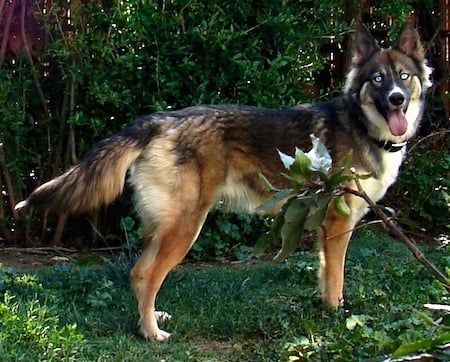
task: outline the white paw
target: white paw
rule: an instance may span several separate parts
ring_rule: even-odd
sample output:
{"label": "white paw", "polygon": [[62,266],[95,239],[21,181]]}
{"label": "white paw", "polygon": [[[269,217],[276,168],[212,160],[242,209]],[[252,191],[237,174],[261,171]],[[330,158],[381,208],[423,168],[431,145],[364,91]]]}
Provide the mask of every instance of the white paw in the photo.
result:
{"label": "white paw", "polygon": [[166,342],[170,338],[171,334],[165,331],[159,329],[155,335],[153,337],[154,340],[161,342]]}
{"label": "white paw", "polygon": [[155,316],[157,321],[162,322],[166,321],[171,320],[172,316],[166,312],[162,311],[155,311]]}
{"label": "white paw", "polygon": [[166,342],[170,338],[171,334],[158,328],[154,331],[152,332],[148,332],[141,328],[141,333],[144,337],[145,338],[149,340],[161,342]]}

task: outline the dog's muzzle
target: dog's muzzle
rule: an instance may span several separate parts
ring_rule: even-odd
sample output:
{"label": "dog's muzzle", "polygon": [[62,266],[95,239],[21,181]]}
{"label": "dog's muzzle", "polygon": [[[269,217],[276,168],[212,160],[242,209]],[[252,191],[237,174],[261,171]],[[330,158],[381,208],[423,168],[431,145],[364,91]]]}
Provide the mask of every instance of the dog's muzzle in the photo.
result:
{"label": "dog's muzzle", "polygon": [[406,133],[408,127],[408,123],[405,114],[407,103],[405,95],[401,92],[395,91],[390,94],[388,98],[389,102],[389,109],[387,115],[387,120],[389,129],[392,135],[397,136],[401,136]]}

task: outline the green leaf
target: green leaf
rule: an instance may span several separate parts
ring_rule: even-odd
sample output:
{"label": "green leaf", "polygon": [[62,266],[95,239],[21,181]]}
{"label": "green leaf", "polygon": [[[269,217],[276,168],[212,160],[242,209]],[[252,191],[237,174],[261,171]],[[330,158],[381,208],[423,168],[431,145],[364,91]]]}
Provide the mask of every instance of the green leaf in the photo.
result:
{"label": "green leaf", "polygon": [[300,175],[303,179],[311,174],[310,168],[311,164],[311,160],[309,158],[303,151],[298,148],[296,148],[295,155],[295,159],[293,163],[290,167],[291,176],[295,177]]}
{"label": "green leaf", "polygon": [[280,232],[282,243],[281,249],[274,259],[276,261],[282,260],[289,256],[299,245],[304,232],[304,228],[306,217],[309,211],[304,199],[293,198],[288,201],[284,215],[284,222],[281,228]]}
{"label": "green leaf", "polygon": [[276,243],[281,239],[280,232],[282,227],[284,223],[284,216],[288,203],[287,201],[283,206],[281,210],[277,215],[271,225],[271,230],[267,233],[260,236],[257,241],[253,248],[253,253],[257,256],[262,255],[267,249],[270,245]]}
{"label": "green leaf", "polygon": [[333,207],[337,214],[338,214],[344,217],[349,217],[351,213],[351,210],[346,201],[344,195],[338,195],[340,196],[336,196],[333,200]]}
{"label": "green leaf", "polygon": [[281,191],[273,185],[261,172],[259,175],[259,176],[263,183],[266,189],[273,192],[276,192]]}
{"label": "green leaf", "polygon": [[293,191],[290,189],[283,189],[285,190],[280,190],[274,194],[268,199],[256,208],[255,212],[267,212],[267,211],[276,207],[292,194]]}
{"label": "green leaf", "polygon": [[448,332],[434,338],[427,338],[417,341],[400,345],[394,352],[391,357],[394,359],[403,356],[423,350],[427,350],[440,344],[446,343],[450,342],[450,332]]}
{"label": "green leaf", "polygon": [[342,159],[340,162],[341,165],[343,169],[347,169],[351,166],[351,162],[353,157],[353,150],[350,150]]}
{"label": "green leaf", "polygon": [[306,176],[306,177],[299,173],[298,173],[294,175],[296,176],[284,175],[283,173],[284,178],[292,184],[292,186],[298,189],[300,188],[304,188],[307,183],[307,181],[310,177],[311,176]]}
{"label": "green leaf", "polygon": [[287,209],[289,205],[289,199],[282,207],[280,211],[272,223],[271,230],[271,232],[275,235],[279,236],[281,232],[281,229],[285,221],[285,214]]}
{"label": "green leaf", "polygon": [[317,230],[322,224],[324,219],[325,219],[328,208],[328,205],[332,197],[330,194],[324,193],[320,193],[312,203],[309,209],[309,213],[306,219],[304,229],[311,231]]}
{"label": "green leaf", "polygon": [[441,190],[441,194],[443,198],[447,204],[447,205],[450,209],[450,195],[448,193],[443,190]]}
{"label": "green leaf", "polygon": [[253,247],[253,254],[256,256],[260,256],[266,251],[268,247],[274,243],[277,239],[276,235],[274,235],[271,231],[260,236],[257,241]]}
{"label": "green leaf", "polygon": [[367,321],[371,319],[371,317],[366,315],[350,315],[346,320],[346,328],[349,330],[353,330],[358,326],[363,327]]}
{"label": "green leaf", "polygon": [[337,171],[329,176],[327,182],[326,181],[327,189],[333,189],[340,185],[340,184],[345,183],[353,179],[353,176],[345,173],[348,170],[344,169],[340,169],[342,170]]}

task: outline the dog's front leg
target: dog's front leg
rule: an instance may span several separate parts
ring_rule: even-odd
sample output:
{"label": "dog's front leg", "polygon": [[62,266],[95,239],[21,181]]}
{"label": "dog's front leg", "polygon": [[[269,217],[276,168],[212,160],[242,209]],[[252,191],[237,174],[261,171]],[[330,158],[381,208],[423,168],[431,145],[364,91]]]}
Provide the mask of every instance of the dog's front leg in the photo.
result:
{"label": "dog's front leg", "polygon": [[326,305],[333,308],[337,308],[343,304],[344,269],[346,253],[349,241],[355,224],[352,220],[352,216],[344,217],[335,213],[334,210],[330,209],[324,222],[321,227],[319,238],[320,246],[320,256],[319,279],[319,283],[322,299]]}

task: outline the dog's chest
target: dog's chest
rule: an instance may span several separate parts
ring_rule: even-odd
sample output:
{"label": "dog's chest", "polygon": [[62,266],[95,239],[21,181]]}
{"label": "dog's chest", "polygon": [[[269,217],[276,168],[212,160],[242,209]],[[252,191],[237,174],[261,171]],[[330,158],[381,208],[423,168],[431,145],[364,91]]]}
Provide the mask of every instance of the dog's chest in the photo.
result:
{"label": "dog's chest", "polygon": [[376,177],[372,177],[365,180],[360,180],[361,185],[363,189],[371,199],[375,202],[379,200],[383,197],[387,190],[395,181],[398,175],[399,169],[401,165],[403,158],[404,151],[400,151],[398,152],[383,152],[381,165],[381,169]]}

